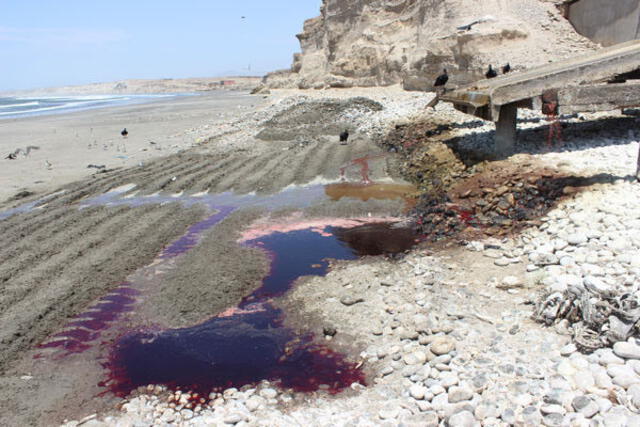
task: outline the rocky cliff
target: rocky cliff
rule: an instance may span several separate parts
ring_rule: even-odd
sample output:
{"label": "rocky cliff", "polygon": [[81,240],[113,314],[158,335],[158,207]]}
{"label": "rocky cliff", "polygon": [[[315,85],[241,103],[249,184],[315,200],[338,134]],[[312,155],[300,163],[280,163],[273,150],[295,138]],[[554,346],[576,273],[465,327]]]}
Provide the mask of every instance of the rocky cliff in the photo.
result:
{"label": "rocky cliff", "polygon": [[[267,86],[312,88],[389,85],[402,82],[409,89],[425,89],[431,86],[434,77],[446,67],[451,75],[450,84],[460,84],[482,76],[488,65],[500,66],[508,62],[516,69],[564,58],[596,47],[593,43],[577,34],[569,22],[563,17],[553,0],[323,0],[319,16],[305,22],[303,30],[298,36],[302,52],[295,55],[291,69],[270,74],[265,79]],[[474,23],[470,28],[459,28]]]}

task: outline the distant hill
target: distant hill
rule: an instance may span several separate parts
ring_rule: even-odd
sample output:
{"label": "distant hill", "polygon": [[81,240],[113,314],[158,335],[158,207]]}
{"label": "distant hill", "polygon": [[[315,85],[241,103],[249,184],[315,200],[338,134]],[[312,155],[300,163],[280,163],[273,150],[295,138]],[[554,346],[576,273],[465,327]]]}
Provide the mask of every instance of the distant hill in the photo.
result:
{"label": "distant hill", "polygon": [[231,76],[227,77],[196,78],[174,79],[133,79],[102,83],[95,83],[84,85],[56,87],[1,93],[6,96],[13,95],[58,95],[62,94],[71,95],[116,94],[140,94],[163,93],[184,93],[208,91],[224,89],[229,90],[251,90],[261,81],[261,77]]}

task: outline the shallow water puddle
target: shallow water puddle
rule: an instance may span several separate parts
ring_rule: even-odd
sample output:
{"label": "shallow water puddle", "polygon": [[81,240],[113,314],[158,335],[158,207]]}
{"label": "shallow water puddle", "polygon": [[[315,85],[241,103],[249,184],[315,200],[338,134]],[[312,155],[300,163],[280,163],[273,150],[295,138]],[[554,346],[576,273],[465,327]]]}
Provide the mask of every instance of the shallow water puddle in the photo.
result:
{"label": "shallow water puddle", "polygon": [[271,259],[271,269],[259,288],[243,299],[240,304],[200,324],[188,328],[164,330],[158,329],[135,330],[124,334],[122,328],[128,313],[132,312],[145,290],[161,279],[162,273],[174,266],[177,258],[196,246],[205,233],[236,210],[245,207],[260,207],[269,210],[286,207],[302,209],[318,203],[349,198],[363,200],[404,200],[413,187],[393,184],[334,183],[326,186],[293,187],[275,195],[193,194],[139,196],[132,192],[133,186],[122,186],[97,197],[80,202],[79,207],[181,203],[186,206],[203,205],[212,213],[201,221],[191,226],[183,236],[165,247],[152,263],[129,276],[127,281],[103,297],[66,325],[64,329],[39,346],[42,352],[35,356],[56,359],[83,352],[97,345],[98,339],[108,330],[110,337],[121,334],[115,343],[103,343],[112,347],[106,365],[109,377],[102,385],[120,397],[143,385],[156,384],[203,393],[269,379],[299,391],[326,389],[335,393],[355,382],[364,383],[364,373],[342,355],[315,341],[312,334],[295,331],[283,325],[284,314],[271,301],[286,292],[300,276],[326,274],[330,259],[351,260],[360,256],[402,252],[416,244],[412,230],[399,228],[392,223],[397,219],[368,217],[347,219],[329,218],[310,221],[288,221],[281,224],[259,223],[245,231],[239,243],[265,250]]}

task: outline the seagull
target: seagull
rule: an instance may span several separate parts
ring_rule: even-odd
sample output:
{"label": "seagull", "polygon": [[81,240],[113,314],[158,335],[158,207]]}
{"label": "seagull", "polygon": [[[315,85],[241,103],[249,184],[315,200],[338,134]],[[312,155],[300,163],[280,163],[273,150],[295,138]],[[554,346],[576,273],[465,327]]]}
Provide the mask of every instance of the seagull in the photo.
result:
{"label": "seagull", "polygon": [[492,78],[497,77],[497,73],[492,67],[492,65],[489,65],[489,68],[485,75],[487,79],[491,79]]}
{"label": "seagull", "polygon": [[510,64],[508,63],[502,67],[502,70],[503,74],[506,74],[510,72],[511,70]]}
{"label": "seagull", "polygon": [[128,132],[126,128],[125,128],[121,131],[121,135],[125,138],[128,136]]}
{"label": "seagull", "polygon": [[344,130],[346,131],[341,132],[339,136],[341,145],[346,145],[348,140],[349,134],[348,130]]}
{"label": "seagull", "polygon": [[8,154],[5,158],[6,159],[14,160],[18,157],[17,156],[22,150],[20,147],[13,152]]}
{"label": "seagull", "polygon": [[51,170],[52,168],[52,164],[47,160],[45,160],[45,165],[48,170]]}
{"label": "seagull", "polygon": [[31,146],[27,146],[25,150],[23,150],[23,154],[25,157],[29,155],[29,153],[33,150],[38,150],[41,148],[38,146],[29,145]]}

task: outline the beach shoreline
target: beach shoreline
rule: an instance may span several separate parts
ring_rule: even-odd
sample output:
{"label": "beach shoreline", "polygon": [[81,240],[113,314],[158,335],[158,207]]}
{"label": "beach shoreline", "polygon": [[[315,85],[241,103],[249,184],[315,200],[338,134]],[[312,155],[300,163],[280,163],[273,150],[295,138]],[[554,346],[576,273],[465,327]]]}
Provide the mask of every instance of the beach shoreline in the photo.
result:
{"label": "beach shoreline", "polygon": [[[0,201],[4,201],[21,192],[44,193],[76,180],[89,179],[102,170],[123,168],[145,164],[152,160],[179,152],[200,144],[227,124],[235,121],[264,104],[262,97],[249,95],[245,92],[217,91],[196,96],[151,100],[143,103],[108,107],[59,114],[5,119],[0,120],[0,149],[3,165],[0,172],[0,179],[4,184],[0,190]],[[40,147],[25,156],[21,153],[13,160],[4,158],[19,148],[24,150],[29,146]],[[125,139],[119,134],[123,128],[128,128],[129,135]]]}

